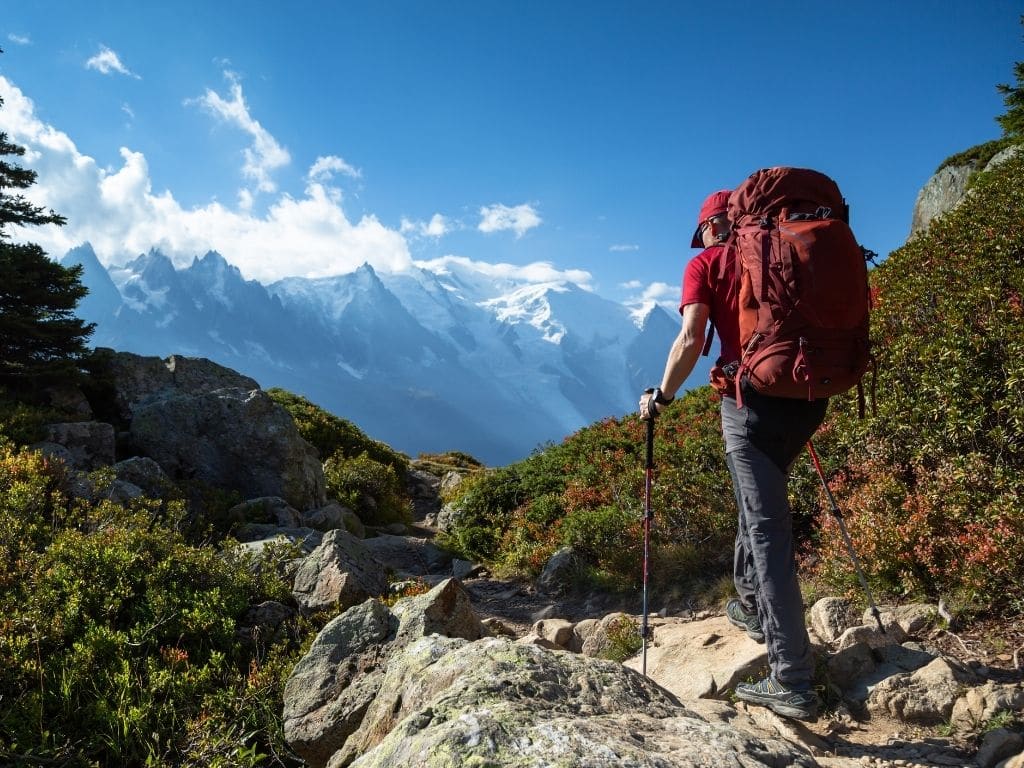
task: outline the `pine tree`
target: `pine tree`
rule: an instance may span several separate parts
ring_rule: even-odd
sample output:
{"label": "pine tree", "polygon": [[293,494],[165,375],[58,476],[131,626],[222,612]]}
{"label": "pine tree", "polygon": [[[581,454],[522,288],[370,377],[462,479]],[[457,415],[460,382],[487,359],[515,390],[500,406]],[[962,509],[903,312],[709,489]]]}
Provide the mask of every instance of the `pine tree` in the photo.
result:
{"label": "pine tree", "polygon": [[41,247],[32,243],[14,243],[7,228],[12,225],[20,226],[52,224],[63,225],[66,219],[50,210],[34,205],[19,192],[35,184],[37,173],[6,159],[24,156],[26,149],[9,141],[6,133],[0,131],[0,384],[27,393],[40,386],[76,376],[83,356],[87,351],[86,342],[95,327],[74,316],[74,309],[88,291],[80,282],[82,267],[66,268],[49,259]]}
{"label": "pine tree", "polygon": [[[1015,141],[1024,141],[1024,62],[1018,60],[1014,67],[1014,73],[1016,80],[1016,85],[1000,84],[996,86],[998,91],[1003,94],[1004,103],[1007,107],[1007,113],[996,118],[1003,130],[1004,136]],[[1024,14],[1020,21],[1024,27]]]}

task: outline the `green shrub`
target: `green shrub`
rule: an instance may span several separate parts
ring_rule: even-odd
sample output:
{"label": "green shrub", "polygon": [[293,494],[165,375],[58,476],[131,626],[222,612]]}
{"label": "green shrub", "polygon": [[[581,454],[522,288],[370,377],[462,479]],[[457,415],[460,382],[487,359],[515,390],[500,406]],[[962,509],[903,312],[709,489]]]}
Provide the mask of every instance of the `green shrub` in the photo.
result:
{"label": "green shrub", "polygon": [[364,453],[374,461],[393,467],[401,476],[408,470],[409,458],[380,442],[370,438],[352,423],[332,414],[302,397],[279,388],[273,388],[267,391],[271,398],[291,414],[303,438],[315,446],[323,460],[340,453],[343,457],[354,457]]}
{"label": "green shrub", "polygon": [[640,628],[636,620],[626,616],[621,616],[611,621],[607,629],[608,647],[602,652],[601,657],[621,663],[635,655],[642,649],[643,639]]}
{"label": "green shrub", "polygon": [[514,511],[526,498],[515,466],[490,471],[466,478],[458,487],[456,498],[451,502],[458,511],[454,525],[441,538],[441,543],[466,559],[493,562],[501,558],[500,543],[512,521]]}
{"label": "green shrub", "polygon": [[0,439],[7,439],[18,445],[28,445],[45,439],[45,424],[71,420],[68,415],[49,407],[29,403],[23,398],[16,398],[0,387]]}
{"label": "green shrub", "polygon": [[384,525],[397,522],[408,523],[411,519],[411,510],[407,492],[402,478],[392,465],[376,461],[365,452],[349,458],[339,451],[330,457],[324,465],[324,473],[328,496],[336,499],[351,509],[366,523],[373,525]]}
{"label": "green shrub", "polygon": [[281,689],[295,650],[289,645],[251,649],[235,636],[236,622],[250,604],[288,594],[273,562],[257,569],[238,550],[189,545],[181,530],[185,514],[181,502],[135,501],[124,507],[105,500],[94,504],[69,500],[63,467],[38,453],[0,446],[0,617],[0,762],[125,765],[185,763],[188,755],[209,752],[227,732],[225,724],[238,729],[231,765],[251,765],[260,751],[287,754],[280,732]]}
{"label": "green shrub", "polygon": [[[460,511],[451,530],[441,540],[467,558],[487,561],[501,570],[536,575],[557,547],[572,544],[580,554],[581,570],[592,586],[634,588],[640,579],[644,482],[645,427],[634,415],[623,419],[608,419],[581,430],[558,445],[548,445],[521,462],[466,479],[457,490],[453,505]],[[716,395],[707,386],[686,394],[658,419],[655,438],[656,479],[651,497],[655,520],[652,531],[653,556],[664,551],[667,560],[683,550],[703,552],[702,558],[686,558],[654,575],[654,587],[663,589],[687,575],[704,578],[709,570],[727,572],[731,558],[736,513],[721,441]]]}
{"label": "green shrub", "polygon": [[[893,595],[942,596],[966,610],[1008,609],[1024,578],[1024,563],[1018,555],[1024,545],[1024,353],[1024,160],[1019,156],[979,177],[973,194],[892,255],[871,274],[876,300],[872,320],[878,363],[876,414],[858,422],[849,409],[836,408],[817,439],[831,483],[869,577],[878,590]],[[853,572],[834,521],[822,506],[817,572],[831,583],[853,587]],[[801,505],[821,505],[820,492],[809,483],[801,490]]]}
{"label": "green shrub", "polygon": [[952,155],[944,160],[936,169],[936,173],[947,167],[974,164],[977,169],[981,169],[997,154],[1014,143],[1012,139],[1005,137],[982,143],[962,152]]}

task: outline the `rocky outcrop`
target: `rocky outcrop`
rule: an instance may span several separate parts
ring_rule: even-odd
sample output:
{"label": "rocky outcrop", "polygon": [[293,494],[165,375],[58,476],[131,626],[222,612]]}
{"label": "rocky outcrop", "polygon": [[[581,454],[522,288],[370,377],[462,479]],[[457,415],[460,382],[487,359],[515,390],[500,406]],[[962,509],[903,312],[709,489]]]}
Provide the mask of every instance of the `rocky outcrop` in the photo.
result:
{"label": "rocky outcrop", "polygon": [[911,226],[911,236],[925,230],[933,219],[953,209],[963,198],[966,193],[968,181],[975,169],[974,162],[962,165],[947,166],[936,172],[919,192],[914,207]]}
{"label": "rocky outcrop", "polygon": [[[61,460],[76,472],[83,473],[114,464],[119,453],[126,459],[115,465],[116,479],[111,489],[100,489],[108,498],[124,502],[139,496],[164,497],[177,486],[187,492],[192,485],[237,492],[245,498],[279,497],[299,512],[322,508],[326,502],[323,472],[315,449],[302,438],[291,416],[251,379],[208,360],[174,356],[164,359],[100,350],[95,397],[105,401],[94,410],[109,420],[49,424],[46,441],[36,446]],[[73,492],[91,498],[98,491],[87,478],[79,473]],[[285,520],[278,523],[296,525],[299,520]]]}
{"label": "rocky outcrop", "polygon": [[172,355],[165,359],[99,349],[107,363],[104,375],[112,381],[117,412],[124,423],[130,423],[137,408],[168,397],[172,394],[185,395],[198,395],[222,389],[240,389],[248,391],[259,389],[258,383],[254,380],[204,358],[194,358]]}
{"label": "rocky outcrop", "polygon": [[[936,172],[919,192],[914,207],[911,226],[911,236],[926,230],[932,220],[955,208],[967,195],[970,180],[977,169],[977,165],[974,161],[960,165],[947,166]],[[981,170],[988,171],[1006,161],[1021,151],[1021,145],[1014,145],[1001,151],[991,158]]]}
{"label": "rocky outcrop", "polygon": [[134,405],[130,428],[132,442],[142,454],[154,459],[175,481],[197,481],[212,487],[237,491],[245,498],[280,496],[299,511],[321,506],[326,502],[323,472],[315,449],[303,439],[290,415],[263,391],[228,388],[195,394],[172,391],[159,398]]}
{"label": "rocky outcrop", "polygon": [[400,601],[392,612],[372,600],[352,608],[328,624],[293,671],[285,689],[285,735],[292,747],[314,768],[351,766],[471,766],[626,765],[668,768],[693,765],[814,766],[814,760],[801,748],[784,740],[749,736],[723,722],[710,722],[689,711],[659,685],[616,663],[494,637],[478,639],[482,627],[468,606],[468,595],[451,579],[421,597]]}
{"label": "rocky outcrop", "polygon": [[402,766],[547,766],[628,765],[640,768],[705,765],[813,766],[815,760],[794,745],[781,740],[754,739],[724,724],[712,724],[688,711],[657,685],[616,663],[519,644],[503,638],[489,638],[476,643],[431,635],[408,646],[391,659],[381,689],[367,713],[362,727],[328,763],[329,768]]}

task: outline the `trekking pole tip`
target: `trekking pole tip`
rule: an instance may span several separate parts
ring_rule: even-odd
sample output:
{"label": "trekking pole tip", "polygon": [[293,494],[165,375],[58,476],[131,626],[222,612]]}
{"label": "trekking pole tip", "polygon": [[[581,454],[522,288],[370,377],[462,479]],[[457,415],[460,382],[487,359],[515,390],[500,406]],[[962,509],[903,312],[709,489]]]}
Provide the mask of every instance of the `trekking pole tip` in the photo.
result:
{"label": "trekking pole tip", "polygon": [[872,613],[878,626],[880,631],[883,635],[887,634],[881,618],[881,615],[877,607],[872,606]]}

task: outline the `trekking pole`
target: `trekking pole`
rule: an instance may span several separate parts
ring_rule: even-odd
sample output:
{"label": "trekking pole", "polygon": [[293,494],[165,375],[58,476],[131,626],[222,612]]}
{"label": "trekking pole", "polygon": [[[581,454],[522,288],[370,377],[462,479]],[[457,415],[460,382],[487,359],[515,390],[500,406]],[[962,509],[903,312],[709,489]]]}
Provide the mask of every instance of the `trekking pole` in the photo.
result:
{"label": "trekking pole", "polygon": [[846,527],[844,518],[825,479],[819,459],[813,445],[813,442],[809,440],[806,445],[830,505],[832,514],[837,520],[842,537],[851,559],[854,565],[857,576],[867,598],[871,612],[875,619],[881,632],[885,635],[885,629],[882,622],[879,610],[876,605]]}
{"label": "trekking pole", "polygon": [[645,489],[643,529],[642,600],[642,624],[641,628],[642,646],[642,674],[646,676],[647,659],[648,621],[648,582],[649,548],[650,531],[653,520],[651,497],[653,479],[654,417],[646,420],[646,451],[645,474]]}

